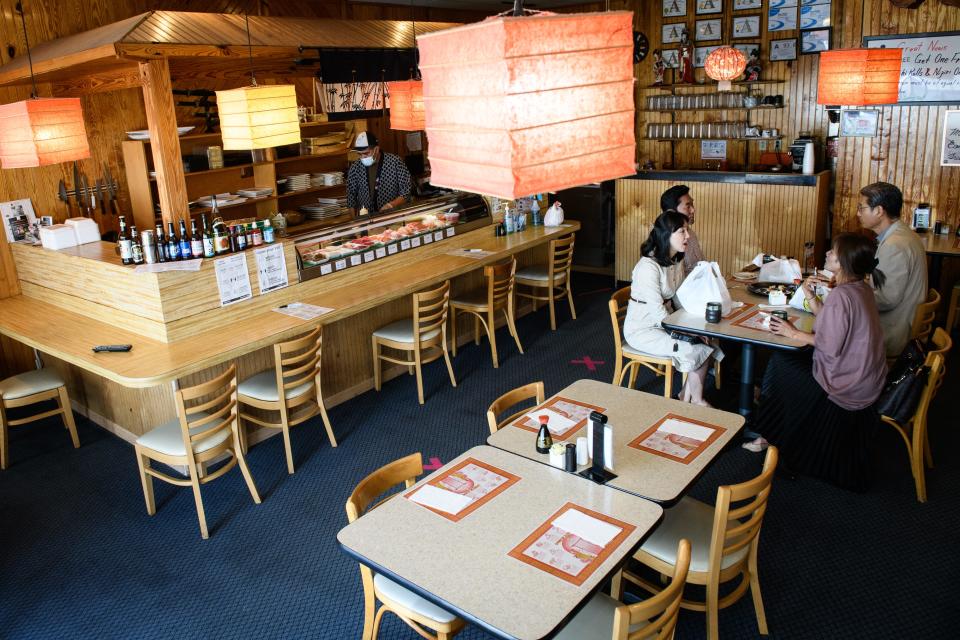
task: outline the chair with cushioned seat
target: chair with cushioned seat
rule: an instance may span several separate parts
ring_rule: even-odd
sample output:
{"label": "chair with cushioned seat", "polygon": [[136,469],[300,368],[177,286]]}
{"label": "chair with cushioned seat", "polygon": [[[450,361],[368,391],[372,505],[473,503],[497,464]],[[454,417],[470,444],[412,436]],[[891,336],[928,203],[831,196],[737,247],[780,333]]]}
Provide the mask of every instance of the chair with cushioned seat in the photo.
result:
{"label": "chair with cushioned seat", "polygon": [[484,289],[476,291],[451,299],[450,305],[452,350],[454,358],[457,354],[457,313],[468,313],[473,315],[475,320],[474,337],[476,345],[480,343],[480,324],[484,326],[489,340],[494,368],[498,368],[498,358],[495,327],[496,313],[502,310],[506,320],[508,329],[515,341],[521,355],[523,350],[515,325],[514,310],[514,279],[517,261],[512,257],[507,261],[484,267],[484,274],[488,284]]}
{"label": "chair with cushioned seat", "polygon": [[[778,460],[778,449],[769,445],[760,476],[739,484],[720,486],[717,491],[716,505],[714,507],[685,496],[674,506],[666,510],[663,519],[634,556],[636,560],[662,574],[669,574],[677,564],[677,542],[685,538],[691,542],[691,557],[687,583],[706,586],[706,602],[696,602],[685,599],[680,602],[682,608],[706,612],[708,639],[718,640],[718,611],[736,602],[749,590],[752,596],[760,635],[767,635],[768,631],[757,573],[757,559],[759,535]],[[652,593],[660,592],[662,588],[624,569],[622,578]],[[720,584],[739,577],[740,581],[727,595],[719,597]]]}
{"label": "chair with cushioned seat", "polygon": [[[22,425],[55,415],[62,415],[65,427],[70,434],[74,448],[79,448],[80,444],[70,402],[65,383],[58,373],[50,369],[43,368],[16,375],[0,381],[0,470],[6,469],[9,463],[9,441],[8,431],[10,427]],[[47,400],[54,400],[57,404],[57,408],[23,418],[9,419],[6,414],[7,409],[27,406]]]}
{"label": "chair with cushioned seat", "polygon": [[[156,478],[178,486],[190,486],[193,491],[202,538],[207,539],[209,535],[199,486],[221,476],[238,464],[248,489],[256,505],[261,501],[243,454],[238,430],[236,365],[231,365],[226,372],[207,382],[191,387],[177,390],[175,394],[177,417],[140,436],[134,443],[148,515],[156,514],[152,480]],[[187,477],[174,477],[150,467],[151,460],[170,466],[187,467]],[[201,466],[227,454],[228,460],[214,471],[204,474]]]}
{"label": "chair with cushioned seat", "polygon": [[[432,290],[413,294],[413,318],[405,318],[389,324],[374,331],[372,335],[372,350],[375,390],[380,391],[382,381],[381,360],[406,366],[415,371],[419,404],[424,404],[422,372],[422,365],[436,360],[442,357],[445,361],[452,386],[456,388],[456,381],[449,356],[447,344],[446,323],[449,307],[449,281],[445,281],[442,285]],[[401,359],[381,354],[383,347],[405,352],[412,352],[412,360]]]}
{"label": "chair with cushioned seat", "polygon": [[[440,640],[447,640],[463,629],[465,622],[386,577],[375,573],[367,565],[359,564],[364,595],[364,623],[361,640],[376,640],[383,615],[387,612],[392,612],[424,638]],[[394,461],[372,472],[356,486],[346,503],[347,520],[352,523],[368,511],[396,495],[395,493],[375,503],[377,498],[398,485],[403,484],[407,489],[414,485],[417,477],[423,473],[421,453],[415,453]],[[378,600],[382,605],[377,608]]]}
{"label": "chair with cushioned seat", "polygon": [[492,434],[530,410],[523,409],[498,422],[497,417],[505,411],[526,400],[534,400],[535,406],[543,403],[545,395],[543,381],[538,381],[514,389],[502,395],[491,404],[487,411],[487,418],[489,429]]}
{"label": "chair with cushioned seat", "polygon": [[920,304],[916,307],[914,319],[911,328],[910,339],[919,339],[924,342],[930,337],[933,325],[941,299],[939,292],[931,288],[928,293],[927,301]]}
{"label": "chair with cushioned seat", "polygon": [[[599,591],[554,638],[558,640],[620,640],[669,640],[673,638],[691,556],[690,543],[682,539],[678,544],[676,555],[677,560],[671,583],[658,594],[641,602],[628,605]],[[619,580],[614,579],[615,590],[619,591]]]}
{"label": "chair with cushioned seat", "polygon": [[[549,241],[549,263],[545,265],[536,265],[519,269],[515,274],[516,296],[532,299],[534,311],[539,300],[548,302],[552,330],[556,330],[555,299],[566,295],[569,305],[572,318],[576,320],[576,315],[570,281],[572,268],[575,234],[570,234],[561,238]],[[521,292],[520,285],[534,290],[529,293]],[[535,293],[540,289],[547,289],[546,296]]]}
{"label": "chair with cushioned seat", "polygon": [[[239,419],[264,427],[282,430],[288,473],[294,473],[294,467],[290,436],[290,427],[300,424],[320,414],[332,448],[338,445],[323,402],[320,377],[322,350],[322,329],[318,327],[309,333],[293,340],[274,345],[274,368],[257,374],[240,382],[238,386],[238,400],[241,406],[253,407],[265,411],[278,412],[280,423],[272,422],[241,410]],[[241,422],[241,441],[246,452],[245,431]],[[278,391],[281,387],[284,391],[282,401]]]}

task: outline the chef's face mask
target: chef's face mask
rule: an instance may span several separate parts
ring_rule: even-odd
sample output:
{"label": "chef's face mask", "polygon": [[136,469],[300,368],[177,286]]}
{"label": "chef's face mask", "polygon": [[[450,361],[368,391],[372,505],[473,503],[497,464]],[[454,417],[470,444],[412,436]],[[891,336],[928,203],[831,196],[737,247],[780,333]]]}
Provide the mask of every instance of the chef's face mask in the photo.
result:
{"label": "chef's face mask", "polygon": [[369,167],[373,165],[375,161],[375,159],[371,156],[366,157],[360,158],[361,163],[365,166]]}

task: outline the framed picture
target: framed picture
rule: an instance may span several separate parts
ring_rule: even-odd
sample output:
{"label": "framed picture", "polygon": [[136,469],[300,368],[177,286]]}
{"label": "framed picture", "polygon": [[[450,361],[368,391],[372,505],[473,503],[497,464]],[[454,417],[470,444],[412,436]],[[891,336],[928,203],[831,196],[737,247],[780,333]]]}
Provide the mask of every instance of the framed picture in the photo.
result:
{"label": "framed picture", "polygon": [[804,54],[818,53],[822,51],[829,50],[831,45],[831,28],[825,28],[823,29],[801,31],[801,52]]}
{"label": "framed picture", "polygon": [[796,7],[800,2],[800,0],[770,0],[769,5],[770,8],[791,7]]}
{"label": "framed picture", "polygon": [[0,218],[3,222],[3,226],[6,233],[7,242],[30,242],[32,238],[29,229],[38,220],[34,212],[31,199],[22,199],[13,201],[0,203]]}
{"label": "framed picture", "polygon": [[695,26],[696,28],[695,41],[713,41],[722,39],[722,23],[721,19],[709,19],[705,20],[696,20]]}
{"label": "framed picture", "polygon": [[879,119],[879,110],[844,110],[841,112],[840,131],[840,135],[846,137],[872,137],[877,135]]}
{"label": "framed picture", "polygon": [[676,69],[679,68],[679,53],[678,49],[663,49],[661,52],[663,62],[666,68]]}
{"label": "framed picture", "polygon": [[754,10],[762,8],[762,0],[733,0],[733,11],[748,10]]}
{"label": "framed picture", "polygon": [[800,7],[800,12],[799,27],[802,29],[809,29],[827,27],[831,26],[831,4],[820,4]]}
{"label": "framed picture", "polygon": [[662,0],[662,17],[683,17],[687,15],[686,0]]}
{"label": "framed picture", "polygon": [[696,14],[699,15],[720,14],[723,10],[723,4],[722,0],[696,0]]}
{"label": "framed picture", "polygon": [[694,68],[700,68],[704,67],[707,56],[713,51],[720,48],[722,45],[711,45],[713,46],[696,47],[694,51]]}
{"label": "framed picture", "polygon": [[941,161],[941,166],[960,166],[960,110],[947,110],[945,113],[944,124],[944,131],[942,144]]}
{"label": "framed picture", "polygon": [[727,140],[701,140],[701,159],[719,159],[723,160],[727,158]]}
{"label": "framed picture", "polygon": [[679,23],[662,24],[661,44],[679,43],[681,40],[681,36],[686,24],[681,22]]}
{"label": "framed picture", "polygon": [[791,7],[777,8],[770,8],[768,14],[767,31],[771,32],[795,30],[797,27],[797,22],[798,10],[796,6]]}
{"label": "framed picture", "polygon": [[776,61],[793,60],[797,59],[797,42],[796,38],[789,38],[787,39],[771,40],[769,57],[770,61]]}
{"label": "framed picture", "polygon": [[749,38],[758,38],[760,35],[760,15],[749,15],[745,16],[735,16],[733,19],[732,34],[732,38],[736,39]]}
{"label": "framed picture", "polygon": [[734,49],[736,49],[742,52],[748,61],[750,58],[753,51],[756,50],[759,52],[761,45],[758,43],[736,43],[732,45]]}

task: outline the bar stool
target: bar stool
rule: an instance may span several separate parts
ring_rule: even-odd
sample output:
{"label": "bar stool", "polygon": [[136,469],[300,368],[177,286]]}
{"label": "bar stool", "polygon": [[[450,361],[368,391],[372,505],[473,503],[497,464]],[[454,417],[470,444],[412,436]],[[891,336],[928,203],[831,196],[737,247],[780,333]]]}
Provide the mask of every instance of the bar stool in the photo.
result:
{"label": "bar stool", "polygon": [[[516,296],[532,299],[535,311],[538,301],[547,301],[550,309],[551,330],[556,330],[555,297],[566,295],[572,316],[575,321],[576,315],[570,283],[575,235],[571,233],[567,236],[551,241],[549,247],[550,258],[548,265],[536,265],[519,269],[515,275],[515,283],[533,289],[534,293],[523,293],[518,287]],[[537,289],[547,289],[546,295],[536,295]]]}
{"label": "bar stool", "polygon": [[[64,382],[57,372],[44,368],[16,375],[0,381],[0,470],[7,468],[9,454],[8,427],[30,423],[51,416],[61,414],[66,428],[70,434],[74,448],[79,448],[80,444],[69,398]],[[54,398],[58,404],[57,408],[24,418],[8,419],[6,415],[6,409],[26,406]]]}
{"label": "bar stool", "polygon": [[[242,411],[239,419],[264,427],[282,430],[288,473],[293,475],[294,467],[290,436],[290,427],[300,424],[319,414],[322,420],[332,447],[336,447],[337,443],[323,401],[320,375],[322,348],[322,334],[320,326],[309,333],[293,340],[274,345],[274,369],[261,372],[240,382],[238,386],[238,398],[241,408],[245,405],[268,411],[279,412],[280,423],[271,422]],[[246,452],[246,434],[241,422],[240,434],[244,452]],[[305,405],[306,409],[291,417],[294,410]],[[283,389],[282,395],[278,390]]]}
{"label": "bar stool", "polygon": [[475,343],[479,345],[480,339],[479,326],[483,324],[489,340],[494,368],[498,368],[498,357],[495,333],[495,324],[496,312],[502,310],[506,319],[508,328],[516,343],[520,354],[524,352],[515,326],[514,301],[514,280],[516,268],[516,260],[512,257],[507,261],[484,267],[484,274],[487,280],[487,285],[485,289],[471,292],[450,301],[451,334],[453,357],[457,356],[457,313],[470,313],[475,317],[474,337]]}
{"label": "bar stool", "polygon": [[[456,388],[456,382],[448,352],[446,334],[446,323],[449,307],[449,281],[445,281],[442,285],[432,290],[413,294],[413,318],[405,318],[389,324],[374,331],[372,335],[372,352],[374,371],[375,390],[380,391],[382,381],[381,360],[406,366],[415,370],[419,404],[424,404],[422,373],[422,365],[444,357],[452,386]],[[404,352],[412,352],[413,360],[405,360],[381,354],[381,347],[385,347]]]}
{"label": "bar stool", "polygon": [[[244,457],[239,438],[237,415],[237,392],[236,365],[231,365],[227,371],[208,382],[184,389],[177,389],[175,393],[177,416],[136,439],[135,448],[147,510],[150,516],[156,514],[152,477],[179,486],[190,486],[193,491],[202,538],[207,539],[209,535],[199,486],[221,476],[238,464],[249,491],[255,503],[260,504],[261,500]],[[169,466],[186,466],[188,478],[176,478],[150,467],[151,459]],[[218,458],[227,453],[231,459],[211,473],[202,475],[201,465]]]}

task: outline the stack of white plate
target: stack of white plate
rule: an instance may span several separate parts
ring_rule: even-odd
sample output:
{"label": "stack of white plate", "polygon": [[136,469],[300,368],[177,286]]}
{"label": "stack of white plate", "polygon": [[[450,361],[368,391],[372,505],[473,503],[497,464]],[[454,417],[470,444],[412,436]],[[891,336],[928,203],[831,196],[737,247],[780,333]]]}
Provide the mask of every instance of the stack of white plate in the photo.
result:
{"label": "stack of white plate", "polygon": [[341,215],[347,212],[346,203],[346,198],[318,198],[318,204],[301,206],[300,209],[309,219],[322,219],[334,217]]}
{"label": "stack of white plate", "polygon": [[343,172],[322,172],[320,173],[314,173],[311,179],[312,184],[316,187],[327,186],[332,186],[339,185],[344,183],[344,176]]}
{"label": "stack of white plate", "polygon": [[311,177],[309,173],[300,173],[281,176],[282,178],[286,180],[286,191],[289,192],[302,191],[311,188]]}
{"label": "stack of white plate", "polygon": [[273,194],[273,189],[269,187],[258,188],[258,187],[247,189],[237,189],[237,195],[250,198],[266,197]]}

